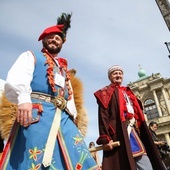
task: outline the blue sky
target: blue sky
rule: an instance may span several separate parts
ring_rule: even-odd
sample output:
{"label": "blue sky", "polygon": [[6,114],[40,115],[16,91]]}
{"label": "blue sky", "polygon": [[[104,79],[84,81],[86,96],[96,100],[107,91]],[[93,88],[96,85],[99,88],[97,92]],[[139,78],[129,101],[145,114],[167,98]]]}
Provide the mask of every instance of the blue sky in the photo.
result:
{"label": "blue sky", "polygon": [[14,62],[21,53],[27,50],[40,51],[42,46],[37,40],[42,31],[49,26],[55,25],[57,18],[62,12],[73,13],[71,27],[68,32],[67,39],[59,56],[67,59],[69,64],[69,68],[75,68],[77,71],[77,76],[82,80],[84,87],[84,96],[85,106],[87,110],[89,119],[88,132],[85,139],[88,145],[89,141],[94,141],[98,138],[97,105],[93,93],[104,86],[109,84],[107,76],[107,71],[109,67],[115,64],[121,65],[124,69],[124,85],[138,79],[139,63],[148,75],[159,72],[164,77],[169,77],[169,71],[170,61],[168,57],[168,52],[164,42],[170,42],[169,31],[159,10],[155,1],[141,0],[122,1],[110,0],[59,0],[48,1],[42,0],[31,1],[21,0],[14,1],[10,0],[1,0],[0,5],[0,54],[1,58],[0,67],[0,78],[5,80],[8,71]]}

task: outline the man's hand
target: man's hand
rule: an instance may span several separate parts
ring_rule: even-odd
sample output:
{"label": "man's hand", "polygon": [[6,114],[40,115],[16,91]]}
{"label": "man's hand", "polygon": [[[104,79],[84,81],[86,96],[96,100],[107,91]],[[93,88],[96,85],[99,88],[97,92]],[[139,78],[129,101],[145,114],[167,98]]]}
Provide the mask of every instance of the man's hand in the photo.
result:
{"label": "man's hand", "polygon": [[20,125],[26,127],[30,125],[32,121],[32,103],[25,103],[18,105],[17,122],[20,123]]}
{"label": "man's hand", "polygon": [[165,145],[165,141],[154,141],[155,144],[158,145],[162,146]]}
{"label": "man's hand", "polygon": [[109,143],[103,145],[103,150],[108,151],[112,150],[113,148],[114,147],[110,144],[114,141],[112,140],[110,140]]}
{"label": "man's hand", "polygon": [[165,141],[159,141],[159,145],[163,145],[161,146],[165,145]]}

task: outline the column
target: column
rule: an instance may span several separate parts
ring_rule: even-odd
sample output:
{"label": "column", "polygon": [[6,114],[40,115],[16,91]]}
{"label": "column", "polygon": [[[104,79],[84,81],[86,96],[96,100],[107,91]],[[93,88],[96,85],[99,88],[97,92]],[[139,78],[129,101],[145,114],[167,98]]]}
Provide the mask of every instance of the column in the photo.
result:
{"label": "column", "polygon": [[169,104],[166,93],[164,89],[165,88],[160,89],[162,90],[162,92],[166,106],[168,112],[168,116],[170,113],[170,109]]}
{"label": "column", "polygon": [[[170,96],[170,88],[167,88],[168,95]],[[169,83],[169,85],[170,85],[170,84]]]}
{"label": "column", "polygon": [[168,133],[165,134],[165,139],[168,145],[170,146],[170,137]]}
{"label": "column", "polygon": [[155,90],[151,91],[153,92],[154,100],[155,100],[155,104],[156,104],[159,116],[160,117],[162,117],[162,113],[160,107],[159,106],[159,102],[157,97],[156,92]]}

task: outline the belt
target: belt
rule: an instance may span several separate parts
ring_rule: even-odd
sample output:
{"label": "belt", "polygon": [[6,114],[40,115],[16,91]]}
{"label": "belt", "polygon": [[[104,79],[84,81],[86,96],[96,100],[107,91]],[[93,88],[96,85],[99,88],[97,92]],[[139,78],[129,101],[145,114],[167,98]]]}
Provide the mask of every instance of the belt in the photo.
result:
{"label": "belt", "polygon": [[61,96],[57,96],[55,97],[48,94],[37,92],[32,92],[31,94],[31,98],[32,98],[40,100],[47,102],[52,103],[54,104],[56,108],[60,108],[62,110],[64,109],[72,118],[73,120],[74,118],[74,114],[72,114],[66,106],[67,105],[67,101]]}
{"label": "belt", "polygon": [[55,108],[60,108],[62,110],[66,108],[67,101],[63,98],[65,97],[59,96],[55,96],[55,97],[48,94],[37,92],[32,92],[31,94],[31,98],[37,99],[40,100],[47,102],[52,103],[57,107]]}

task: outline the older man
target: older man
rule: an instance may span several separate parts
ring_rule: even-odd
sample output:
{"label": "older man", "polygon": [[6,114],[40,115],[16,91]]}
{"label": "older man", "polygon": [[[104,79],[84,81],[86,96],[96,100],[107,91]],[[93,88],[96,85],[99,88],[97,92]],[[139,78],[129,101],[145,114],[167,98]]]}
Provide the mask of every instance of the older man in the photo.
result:
{"label": "older man", "polygon": [[[114,65],[108,69],[108,77],[111,83],[111,84],[101,89],[94,93],[97,100],[98,106],[99,130],[100,135],[97,140],[97,144],[103,145],[104,150],[103,153],[102,169],[105,170],[115,169],[116,170],[137,170],[135,169],[144,170],[152,170],[150,169],[159,170],[163,170],[164,168],[158,154],[148,130],[147,126],[145,122],[140,102],[128,87],[122,86],[123,76],[123,69],[118,65]],[[120,141],[120,146],[113,149],[111,143],[115,141]]]}
{"label": "older man", "polygon": [[69,27],[70,29],[71,15],[63,13],[57,20],[57,24],[48,28],[43,31],[38,40],[42,40],[43,48],[41,52],[35,53],[31,51],[27,51],[21,54],[8,73],[5,89],[6,97],[12,102],[18,104],[18,110],[16,122],[15,122],[9,139],[4,150],[0,164],[0,169],[12,170],[13,169],[19,170],[34,169],[50,169],[75,170],[99,169],[85,144],[82,136],[74,123],[76,111],[71,84],[70,83],[67,68],[67,60],[58,57],[58,56],[63,44],[66,40],[66,34]]}

